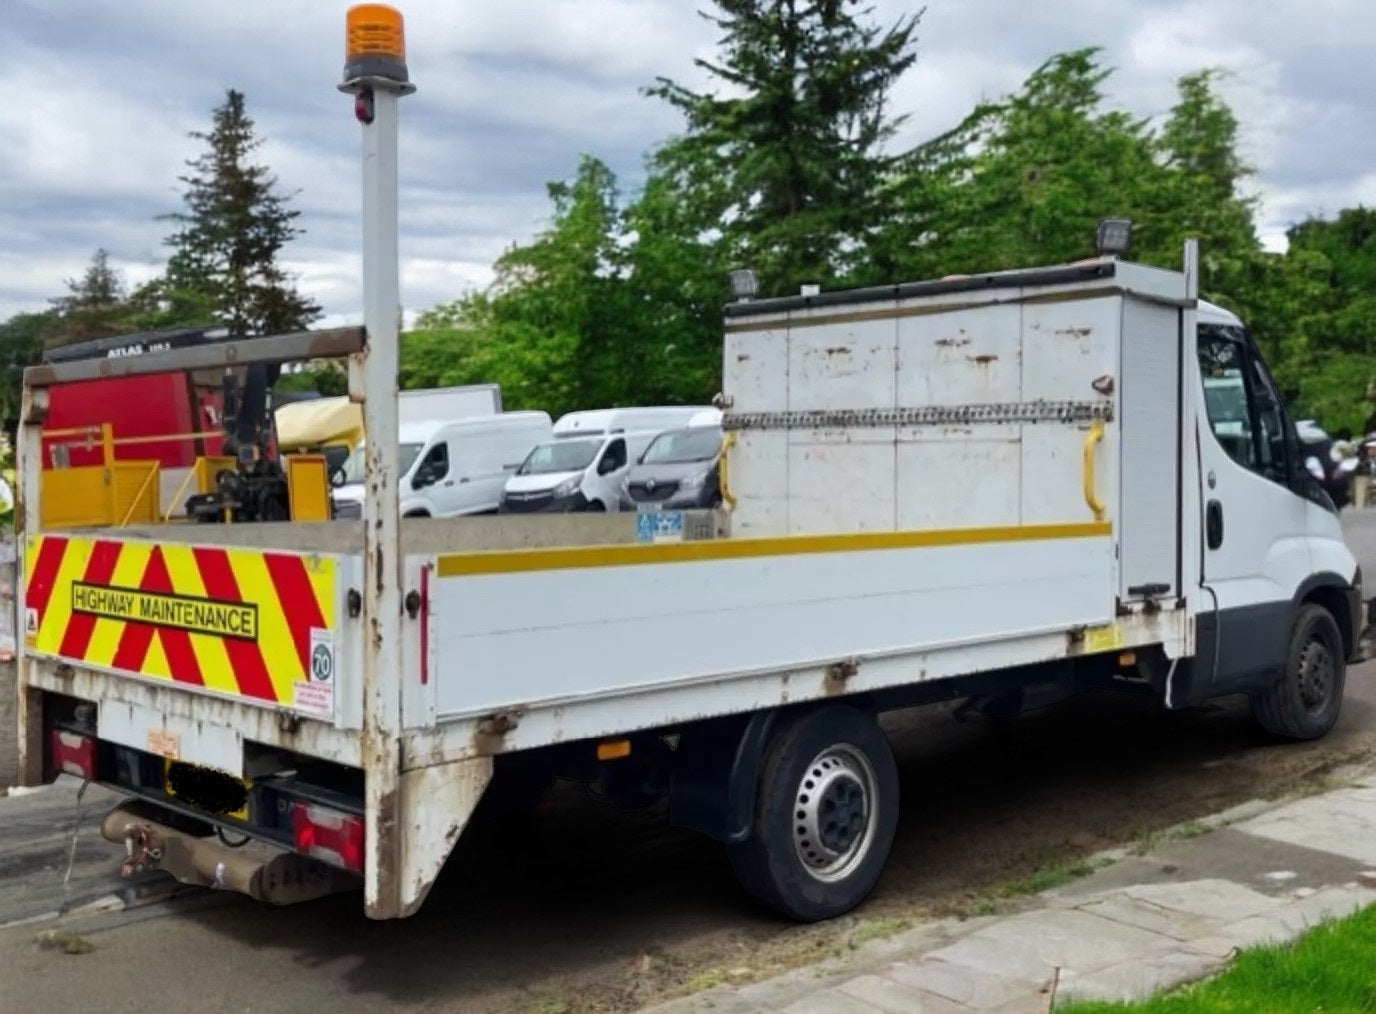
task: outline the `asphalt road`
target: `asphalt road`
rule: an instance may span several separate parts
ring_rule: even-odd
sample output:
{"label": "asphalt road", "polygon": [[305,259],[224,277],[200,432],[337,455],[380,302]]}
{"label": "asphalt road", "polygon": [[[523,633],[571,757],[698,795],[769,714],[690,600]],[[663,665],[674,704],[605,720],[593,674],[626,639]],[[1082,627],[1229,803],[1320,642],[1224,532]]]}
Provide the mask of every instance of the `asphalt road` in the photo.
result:
{"label": "asphalt road", "polygon": [[[383,925],[364,920],[358,895],[343,895],[288,909],[270,909],[235,898],[201,894],[110,915],[60,921],[80,930],[93,949],[78,956],[37,948],[33,936],[50,922],[0,931],[0,1014],[9,1014],[8,998],[24,996],[16,1011],[68,1010],[99,995],[101,1010],[233,1011],[304,1010],[568,1011],[627,1010],[688,987],[762,974],[842,950],[854,935],[872,935],[927,915],[976,910],[1027,877],[1249,799],[1303,789],[1341,766],[1376,759],[1376,665],[1351,670],[1343,713],[1333,732],[1316,744],[1278,744],[1255,729],[1244,701],[1227,700],[1193,712],[1166,712],[1144,700],[1111,694],[1092,694],[1009,722],[955,723],[946,707],[898,713],[887,719],[903,782],[903,811],[892,858],[875,892],[856,916],[817,927],[792,927],[764,912],[738,890],[718,846],[667,826],[661,811],[632,817],[596,805],[565,785],[536,812],[471,828],[419,916]],[[0,922],[70,907],[124,886],[114,877],[120,851],[97,838],[102,803],[88,796],[79,819],[70,786],[53,793],[0,801]],[[1376,510],[1346,518],[1349,540],[1368,573],[1376,573]]]}

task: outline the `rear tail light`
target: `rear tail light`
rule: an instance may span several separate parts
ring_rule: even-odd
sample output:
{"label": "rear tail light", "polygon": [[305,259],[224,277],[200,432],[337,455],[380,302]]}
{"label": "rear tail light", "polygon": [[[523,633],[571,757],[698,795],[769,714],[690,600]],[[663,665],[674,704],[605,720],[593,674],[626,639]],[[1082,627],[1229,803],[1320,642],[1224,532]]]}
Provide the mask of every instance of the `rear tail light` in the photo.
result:
{"label": "rear tail light", "polygon": [[97,773],[97,740],[93,737],[62,729],[51,729],[50,734],[50,747],[53,765],[56,770],[87,780],[95,780]]}
{"label": "rear tail light", "polygon": [[364,873],[365,820],[359,816],[308,803],[297,801],[292,804],[291,813],[294,847],[299,852],[357,873]]}

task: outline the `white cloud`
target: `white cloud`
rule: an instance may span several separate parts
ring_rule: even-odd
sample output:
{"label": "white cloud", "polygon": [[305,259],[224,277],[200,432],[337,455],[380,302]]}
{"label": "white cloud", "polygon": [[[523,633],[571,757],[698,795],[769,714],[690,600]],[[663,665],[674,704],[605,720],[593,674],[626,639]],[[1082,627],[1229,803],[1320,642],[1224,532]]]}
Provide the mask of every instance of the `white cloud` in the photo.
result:
{"label": "white cloud", "polygon": [[[7,71],[6,101],[0,111],[0,316],[44,306],[102,245],[135,283],[157,270],[167,226],[153,217],[178,208],[177,174],[199,147],[186,133],[203,127],[228,86],[241,88],[266,143],[261,153],[294,198],[305,234],[287,250],[286,262],[335,323],[359,314],[359,137],[347,99],[333,89],[342,66],[343,5],[274,0],[129,0],[114,6],[103,0],[7,0],[0,54]],[[719,30],[696,14],[708,0],[506,0],[497,4],[455,4],[450,0],[405,1],[410,67],[421,90],[402,104],[402,295],[411,313],[488,281],[491,262],[510,243],[530,236],[549,214],[544,181],[571,174],[581,153],[602,156],[633,189],[645,150],[678,127],[677,114],[638,91],[660,74],[699,85],[704,79],[692,60],[710,55]],[[1375,199],[1376,130],[1366,97],[1376,85],[1368,54],[1376,41],[1376,10],[1359,0],[1309,0],[1304,5],[1227,0],[930,0],[918,31],[918,64],[893,92],[891,109],[910,116],[899,142],[907,145],[952,126],[978,101],[1008,92],[1051,53],[1085,45],[1104,46],[1112,101],[1143,115],[1162,115],[1172,105],[1174,78],[1209,64],[1229,70],[1222,88],[1241,119],[1244,153],[1259,170],[1263,236],[1269,246],[1283,241],[1285,226],[1307,215]],[[917,9],[907,0],[876,0],[877,17],[890,23]]]}

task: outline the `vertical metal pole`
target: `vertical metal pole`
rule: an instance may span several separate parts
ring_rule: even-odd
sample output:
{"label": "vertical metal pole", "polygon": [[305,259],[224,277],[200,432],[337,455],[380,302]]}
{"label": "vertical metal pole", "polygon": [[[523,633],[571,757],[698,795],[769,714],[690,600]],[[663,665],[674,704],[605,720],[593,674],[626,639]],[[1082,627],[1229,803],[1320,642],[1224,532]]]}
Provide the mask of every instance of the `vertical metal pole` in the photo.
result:
{"label": "vertical metal pole", "polygon": [[39,691],[30,689],[28,676],[32,661],[27,651],[26,589],[24,579],[27,554],[27,538],[40,532],[41,511],[42,431],[47,412],[49,393],[48,388],[32,388],[24,385],[17,441],[17,475],[16,534],[17,548],[16,583],[17,590],[15,633],[17,678],[18,776],[21,785],[39,785],[43,778],[43,749],[41,699]]}
{"label": "vertical metal pole", "polygon": [[364,83],[373,93],[373,120],[363,125],[363,295],[367,341],[362,364],[365,440],[365,524],[362,611],[365,643],[364,662],[363,758],[365,773],[366,828],[365,911],[372,918],[396,918],[400,905],[401,830],[399,823],[402,580],[399,529],[397,385],[400,313],[398,236],[397,109],[400,88],[391,82],[374,78]]}

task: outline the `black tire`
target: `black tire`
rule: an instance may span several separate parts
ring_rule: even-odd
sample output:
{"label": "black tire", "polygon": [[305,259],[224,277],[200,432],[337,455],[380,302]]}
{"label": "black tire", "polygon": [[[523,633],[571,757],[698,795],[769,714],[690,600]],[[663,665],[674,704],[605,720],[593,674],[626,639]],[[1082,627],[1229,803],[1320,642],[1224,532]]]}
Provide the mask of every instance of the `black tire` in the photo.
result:
{"label": "black tire", "polygon": [[588,512],[602,513],[606,512],[607,508],[603,502],[599,500],[594,500],[589,502],[586,508]]}
{"label": "black tire", "polygon": [[760,773],[750,839],[727,847],[732,866],[743,887],[766,904],[794,920],[811,922],[835,917],[853,909],[871,892],[887,859],[897,825],[899,790],[897,770],[889,744],[873,716],[848,705],[829,705],[803,714],[778,732],[766,752]]}
{"label": "black tire", "polygon": [[1340,710],[1345,683],[1346,655],[1340,630],[1333,616],[1320,605],[1304,604],[1295,617],[1283,672],[1270,689],[1251,698],[1253,714],[1261,727],[1271,734],[1297,740],[1317,739],[1327,733],[1336,721]]}

